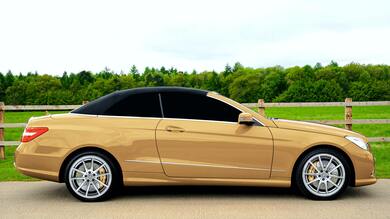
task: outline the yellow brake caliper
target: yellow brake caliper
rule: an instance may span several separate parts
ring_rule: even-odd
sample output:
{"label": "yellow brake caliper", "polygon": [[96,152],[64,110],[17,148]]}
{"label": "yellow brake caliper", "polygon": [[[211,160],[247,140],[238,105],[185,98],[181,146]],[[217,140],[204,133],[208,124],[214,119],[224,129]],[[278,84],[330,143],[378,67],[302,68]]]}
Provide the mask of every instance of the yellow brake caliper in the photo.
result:
{"label": "yellow brake caliper", "polygon": [[99,176],[99,179],[102,183],[99,183],[99,189],[104,186],[103,185],[102,182],[103,183],[106,184],[106,179],[107,179],[106,175],[102,175],[106,173],[104,168],[100,168],[99,170],[99,174],[102,176]]}
{"label": "yellow brake caliper", "polygon": [[[310,165],[310,167],[308,171],[308,173],[315,173],[315,171],[316,171],[314,166],[312,165]],[[309,182],[312,182],[315,178],[316,177],[312,175],[308,175],[307,180],[308,178]],[[318,162],[318,161],[317,161],[313,163],[316,167]]]}

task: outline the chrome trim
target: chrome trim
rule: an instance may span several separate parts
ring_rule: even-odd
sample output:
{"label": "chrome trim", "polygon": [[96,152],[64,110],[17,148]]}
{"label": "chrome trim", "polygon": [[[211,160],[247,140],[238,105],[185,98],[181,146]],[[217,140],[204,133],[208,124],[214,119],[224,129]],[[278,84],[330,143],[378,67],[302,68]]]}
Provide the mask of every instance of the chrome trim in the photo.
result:
{"label": "chrome trim", "polygon": [[99,117],[104,118],[122,118],[137,119],[162,119],[162,117],[145,117],[129,116],[122,116],[106,115],[99,115],[96,117],[101,118]]}
{"label": "chrome trim", "polygon": [[[243,111],[230,103],[227,102],[223,100],[216,98],[212,96],[206,95],[207,97],[212,98],[216,100],[220,101],[232,107],[237,109],[237,110],[241,111],[242,114],[243,112]],[[263,123],[256,118],[253,117],[253,119],[257,121],[257,122],[263,126],[265,126],[264,123]],[[236,104],[243,105],[239,103],[238,103]],[[219,95],[221,94],[216,93]]]}
{"label": "chrome trim", "polygon": [[225,121],[209,120],[193,119],[177,118],[170,118],[166,117],[161,119],[163,119],[163,120],[167,119],[174,120],[189,121],[193,121],[206,122],[223,123],[230,124],[238,124],[238,122],[229,122]]}
{"label": "chrome trim", "polygon": [[286,172],[286,170],[274,169],[272,169],[272,172]]}
{"label": "chrome trim", "polygon": [[253,117],[253,119],[259,123],[260,125],[261,123],[261,126],[265,127],[265,125],[260,121],[256,118]]}
{"label": "chrome trim", "polygon": [[[270,169],[259,168],[241,167],[226,165],[214,165],[206,164],[188,163],[169,162],[160,162],[164,165],[172,165],[191,166],[205,167],[222,168],[235,169],[252,170],[265,171],[269,171]],[[127,162],[146,163],[161,164],[157,161],[141,160],[124,160]]]}
{"label": "chrome trim", "polygon": [[241,169],[252,170],[269,171],[269,169],[258,168],[242,167],[233,166],[221,165],[214,165],[204,164],[186,163],[168,162],[162,162],[162,164],[173,165],[191,166],[206,167],[222,168],[235,169]]}
{"label": "chrome trim", "polygon": [[212,96],[206,95],[207,97],[212,98],[219,101],[224,103],[238,110],[242,113],[243,113],[243,111],[230,103],[227,102],[223,100],[216,98]]}
{"label": "chrome trim", "polygon": [[161,162],[159,161],[145,160],[125,160],[125,162],[129,162],[144,163],[150,163],[157,164],[161,164]]}
{"label": "chrome trim", "polygon": [[71,112],[68,114],[73,114],[83,116],[90,116],[100,118],[120,118],[137,119],[163,119],[160,117],[144,117],[128,116],[122,116],[106,115],[95,115],[87,114],[71,113]]}
{"label": "chrome trim", "polygon": [[[87,114],[83,114],[79,113],[68,112],[68,114],[72,114],[82,116],[94,117],[98,117],[98,115]],[[32,118],[31,116],[30,120]]]}
{"label": "chrome trim", "polygon": [[163,119],[164,117],[164,112],[162,102],[161,93],[158,93],[159,100],[159,104],[162,117]]}
{"label": "chrome trim", "polygon": [[192,119],[176,118],[172,118],[164,117],[166,118],[156,117],[143,117],[127,116],[123,116],[105,115],[93,115],[87,114],[69,113],[72,114],[83,116],[90,116],[98,118],[114,118],[133,119],[157,119],[161,120],[165,119],[178,120],[192,121],[209,122],[215,122],[233,124],[239,124],[235,122],[220,121],[212,120],[204,120]]}
{"label": "chrome trim", "polygon": [[[69,114],[73,114],[75,115],[92,117],[99,118],[114,118],[133,119],[165,119],[178,120],[191,121],[210,122],[214,122],[230,124],[238,124],[238,122],[229,122],[225,121],[209,120],[191,119],[179,118],[175,118],[163,117],[165,118],[159,117],[145,117],[127,116],[123,116],[105,115],[97,115],[85,114],[75,113],[69,112]],[[264,124],[259,121],[255,118],[252,118],[255,120],[264,126]]]}

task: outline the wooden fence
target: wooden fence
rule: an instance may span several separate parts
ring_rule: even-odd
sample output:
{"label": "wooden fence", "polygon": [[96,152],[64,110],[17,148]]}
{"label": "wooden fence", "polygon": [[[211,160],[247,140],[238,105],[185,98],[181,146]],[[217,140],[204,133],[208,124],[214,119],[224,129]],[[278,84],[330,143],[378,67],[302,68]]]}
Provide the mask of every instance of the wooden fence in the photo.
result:
{"label": "wooden fence", "polygon": [[[352,130],[352,124],[390,124],[390,119],[353,119],[352,114],[352,106],[390,106],[390,101],[379,101],[357,102],[352,102],[352,98],[346,98],[344,102],[313,102],[291,103],[265,103],[263,99],[259,99],[257,103],[244,103],[242,104],[250,108],[258,108],[258,112],[262,115],[266,115],[266,108],[271,107],[315,107],[338,106],[343,106],[345,109],[345,120],[306,120],[309,122],[334,125],[344,124],[346,129]],[[82,105],[6,105],[2,102],[0,102],[0,159],[4,159],[5,155],[5,151],[4,146],[12,146],[19,145],[20,141],[4,141],[4,128],[14,128],[25,127],[27,123],[4,123],[4,115],[5,111],[68,111],[79,107]],[[368,138],[370,142],[390,142],[390,137],[372,137]],[[87,101],[83,101],[84,105]]]}

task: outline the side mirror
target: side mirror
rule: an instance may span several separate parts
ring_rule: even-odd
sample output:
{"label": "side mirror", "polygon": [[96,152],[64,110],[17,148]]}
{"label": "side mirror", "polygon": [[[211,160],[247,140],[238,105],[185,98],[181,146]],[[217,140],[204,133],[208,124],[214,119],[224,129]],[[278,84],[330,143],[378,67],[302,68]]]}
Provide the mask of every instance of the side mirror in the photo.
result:
{"label": "side mirror", "polygon": [[252,125],[254,122],[253,116],[249,113],[241,113],[239,114],[238,123],[241,124],[248,125]]}

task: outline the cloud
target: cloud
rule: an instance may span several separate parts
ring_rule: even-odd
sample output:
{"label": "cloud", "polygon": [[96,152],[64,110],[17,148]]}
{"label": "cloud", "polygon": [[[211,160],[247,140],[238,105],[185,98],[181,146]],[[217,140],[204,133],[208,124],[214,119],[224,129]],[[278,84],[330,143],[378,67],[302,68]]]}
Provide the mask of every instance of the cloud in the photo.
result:
{"label": "cloud", "polygon": [[107,66],[118,72],[122,70],[127,72],[131,65],[135,64],[141,69],[147,66],[158,66],[175,67],[188,71],[197,70],[222,70],[225,65],[236,61],[255,67],[278,65],[286,66],[312,64],[319,62],[327,63],[333,60],[346,64],[353,61],[364,63],[390,63],[390,56],[388,40],[390,36],[390,14],[386,12],[390,5],[387,1],[318,1],[308,0],[286,1],[281,0],[271,1],[211,1],[199,0],[181,1],[177,0],[157,1],[78,1],[74,0],[62,1],[16,1],[1,2],[0,25],[0,71],[5,72],[10,69],[15,72],[37,71],[41,73],[60,74],[64,71],[77,72],[85,69],[95,71],[101,70]]}

